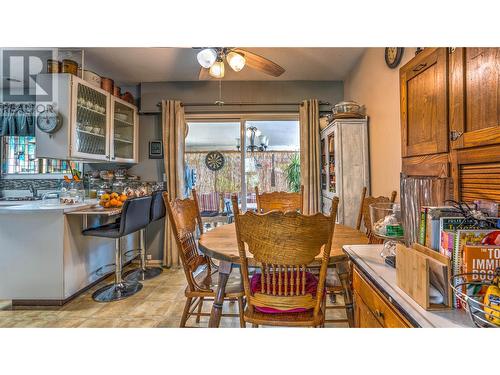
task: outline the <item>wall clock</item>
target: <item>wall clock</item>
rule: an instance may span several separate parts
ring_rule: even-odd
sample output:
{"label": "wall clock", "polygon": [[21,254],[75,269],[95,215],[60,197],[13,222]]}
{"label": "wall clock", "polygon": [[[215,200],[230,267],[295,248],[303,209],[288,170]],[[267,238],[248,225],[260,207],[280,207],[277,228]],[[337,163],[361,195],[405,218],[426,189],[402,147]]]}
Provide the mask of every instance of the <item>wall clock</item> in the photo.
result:
{"label": "wall clock", "polygon": [[36,122],[38,129],[45,133],[52,134],[56,132],[60,128],[61,124],[61,120],[58,114],[53,110],[51,106],[47,106],[47,108],[38,115]]}
{"label": "wall clock", "polygon": [[385,60],[388,67],[392,69],[396,68],[400,63],[402,59],[404,50],[404,48],[400,47],[388,47],[386,48],[385,49]]}
{"label": "wall clock", "polygon": [[207,154],[205,159],[205,163],[208,168],[213,171],[217,171],[221,169],[224,165],[225,161],[224,157],[220,152],[216,151],[212,151]]}

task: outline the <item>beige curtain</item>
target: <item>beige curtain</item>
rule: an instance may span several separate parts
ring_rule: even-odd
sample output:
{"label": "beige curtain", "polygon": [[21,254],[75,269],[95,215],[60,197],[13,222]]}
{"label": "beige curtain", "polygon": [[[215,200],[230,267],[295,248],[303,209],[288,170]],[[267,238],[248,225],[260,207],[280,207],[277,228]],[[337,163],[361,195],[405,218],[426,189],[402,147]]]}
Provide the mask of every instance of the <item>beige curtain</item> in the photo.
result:
{"label": "beige curtain", "polygon": [[317,99],[313,99],[303,101],[300,106],[299,114],[300,124],[300,145],[301,179],[304,186],[304,214],[310,214],[320,212],[321,191],[320,180],[320,139],[319,116],[319,104]]}
{"label": "beige curtain", "polygon": [[[164,163],[167,182],[167,188],[169,193],[170,199],[178,198],[182,198],[184,182],[184,156],[185,134],[186,125],[185,122],[184,109],[180,101],[170,100],[162,101],[162,127],[164,155]],[[178,251],[175,240],[169,220],[165,218],[165,236],[163,254],[163,265],[169,267],[179,267],[180,263]]]}

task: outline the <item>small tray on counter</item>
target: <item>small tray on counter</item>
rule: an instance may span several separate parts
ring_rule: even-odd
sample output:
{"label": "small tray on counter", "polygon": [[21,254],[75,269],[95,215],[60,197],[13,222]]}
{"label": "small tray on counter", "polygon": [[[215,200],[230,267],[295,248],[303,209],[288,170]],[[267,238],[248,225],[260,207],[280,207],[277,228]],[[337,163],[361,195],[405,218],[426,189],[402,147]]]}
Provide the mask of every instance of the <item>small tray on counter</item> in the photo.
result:
{"label": "small tray on counter", "polygon": [[70,212],[69,214],[78,215],[101,215],[110,216],[119,215],[121,212],[121,208],[105,208],[97,204],[96,205],[90,208],[83,209]]}

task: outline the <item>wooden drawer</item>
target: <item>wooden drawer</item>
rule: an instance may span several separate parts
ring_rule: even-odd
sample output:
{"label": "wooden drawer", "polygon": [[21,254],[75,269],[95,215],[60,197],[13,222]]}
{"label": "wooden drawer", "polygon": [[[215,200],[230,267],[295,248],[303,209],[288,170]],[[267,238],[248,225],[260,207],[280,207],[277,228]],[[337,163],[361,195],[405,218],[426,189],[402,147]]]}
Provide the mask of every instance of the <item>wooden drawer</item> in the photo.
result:
{"label": "wooden drawer", "polygon": [[357,328],[384,328],[381,324],[365,304],[359,295],[355,291],[354,296],[355,304],[354,317]]}
{"label": "wooden drawer", "polygon": [[[376,320],[385,328],[405,328],[410,326],[386,301],[385,298],[376,291],[359,273],[355,267],[353,274],[353,283],[356,299],[355,303],[359,303],[357,299],[361,299],[364,304],[373,315]],[[358,325],[362,328],[363,328],[363,325]],[[363,320],[358,323],[362,324]]]}

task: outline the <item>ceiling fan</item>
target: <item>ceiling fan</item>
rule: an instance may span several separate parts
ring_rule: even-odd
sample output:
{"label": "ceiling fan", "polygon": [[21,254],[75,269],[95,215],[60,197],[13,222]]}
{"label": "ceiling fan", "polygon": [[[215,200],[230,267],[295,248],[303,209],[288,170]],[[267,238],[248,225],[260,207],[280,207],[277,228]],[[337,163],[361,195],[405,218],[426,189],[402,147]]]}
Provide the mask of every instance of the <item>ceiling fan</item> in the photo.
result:
{"label": "ceiling fan", "polygon": [[249,51],[238,48],[216,47],[204,48],[197,54],[197,59],[201,67],[199,74],[199,79],[204,80],[212,77],[220,79],[224,77],[225,73],[225,66],[224,61],[236,72],[240,71],[246,66],[272,76],[277,77],[284,73],[285,69],[270,60]]}

